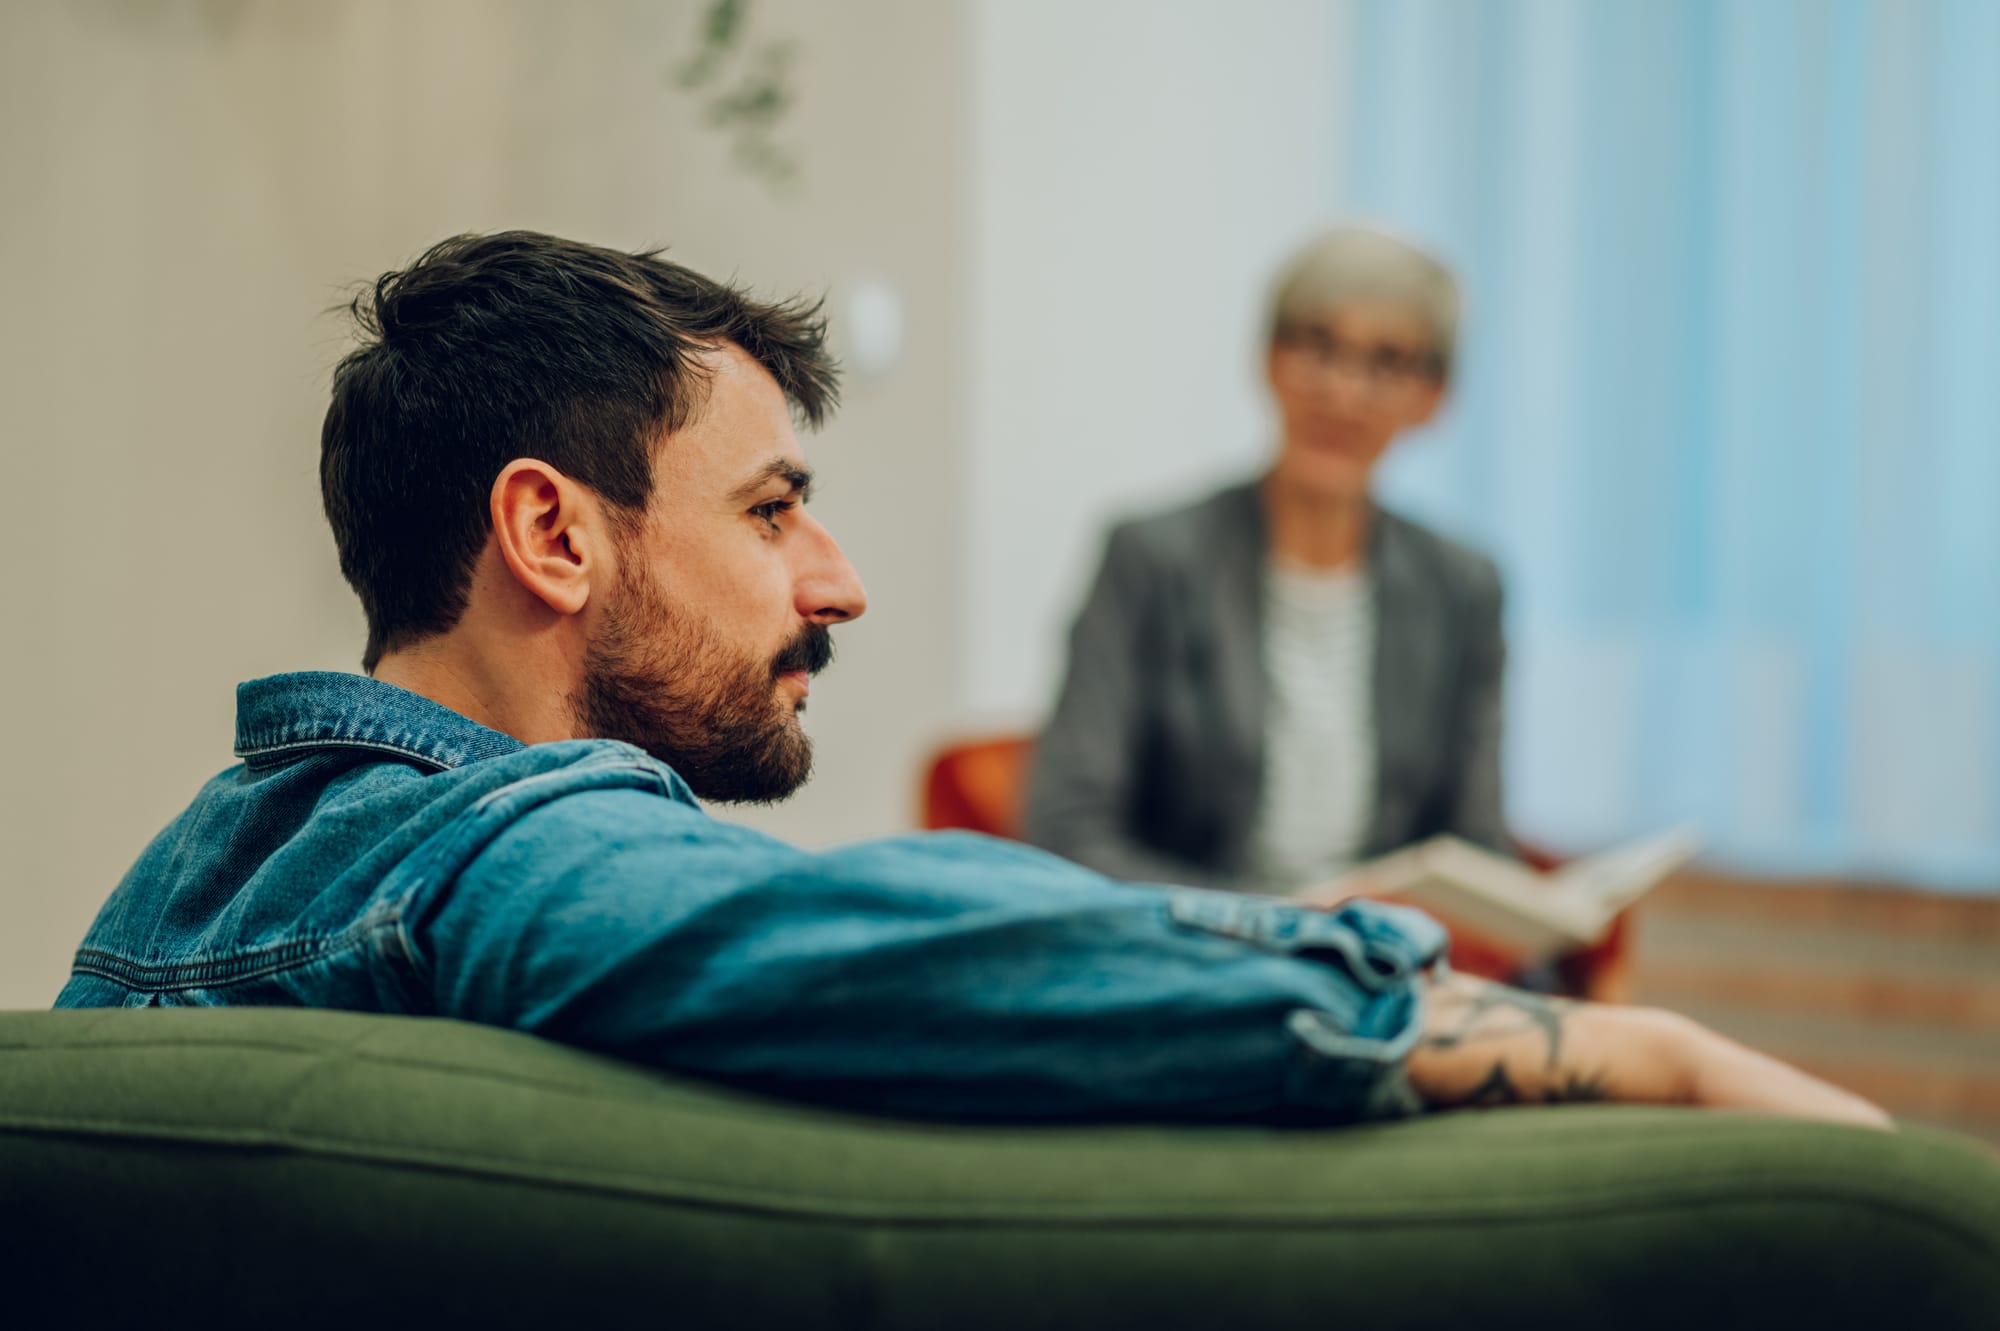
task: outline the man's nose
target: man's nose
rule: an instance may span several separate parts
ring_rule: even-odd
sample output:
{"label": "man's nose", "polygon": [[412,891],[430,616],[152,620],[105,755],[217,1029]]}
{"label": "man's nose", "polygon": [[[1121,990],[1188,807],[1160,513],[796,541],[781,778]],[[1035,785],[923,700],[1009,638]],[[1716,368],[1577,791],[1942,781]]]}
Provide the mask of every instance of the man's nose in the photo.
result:
{"label": "man's nose", "polygon": [[801,560],[795,583],[798,611],[804,617],[824,626],[860,618],[867,608],[866,592],[858,575],[830,533],[810,515],[806,515],[801,543]]}

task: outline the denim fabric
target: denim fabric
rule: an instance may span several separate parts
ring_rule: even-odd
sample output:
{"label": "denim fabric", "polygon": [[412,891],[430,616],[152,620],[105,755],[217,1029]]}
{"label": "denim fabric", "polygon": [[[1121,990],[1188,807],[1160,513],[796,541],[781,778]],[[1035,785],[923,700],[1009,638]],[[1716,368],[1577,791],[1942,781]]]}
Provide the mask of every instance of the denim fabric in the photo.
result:
{"label": "denim fabric", "polygon": [[1120,884],[1030,847],[967,834],[918,834],[812,853],[706,814],[674,771],[627,744],[594,740],[524,746],[421,697],[360,676],[295,673],[240,686],[236,766],[218,775],[142,855],[89,929],[58,1007],[262,1004],[449,1016],[521,1030],[685,1074],[837,1105],[925,1116],[1019,1120],[1297,1118],[1325,1121],[1385,1117],[1416,1108],[1402,1066],[1420,1022],[1418,971],[1442,953],[1443,931],[1418,913],[1366,902],[1326,914],[1233,894]]}

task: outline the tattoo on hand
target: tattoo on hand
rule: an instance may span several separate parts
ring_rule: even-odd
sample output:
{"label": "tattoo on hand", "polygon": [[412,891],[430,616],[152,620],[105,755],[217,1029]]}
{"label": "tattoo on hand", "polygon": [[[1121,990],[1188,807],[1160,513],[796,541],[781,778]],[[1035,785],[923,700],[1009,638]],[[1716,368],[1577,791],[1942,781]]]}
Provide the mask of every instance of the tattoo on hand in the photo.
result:
{"label": "tattoo on hand", "polygon": [[1565,1074],[1560,1086],[1552,1084],[1544,1089],[1543,1101],[1550,1104],[1574,1102],[1603,1102],[1610,1098],[1605,1082],[1605,1075],[1601,1070],[1589,1073],[1574,1071]]}
{"label": "tattoo on hand", "polygon": [[1483,1081],[1462,1097],[1448,1101],[1432,1101],[1438,1107],[1485,1107],[1520,1104],[1523,1097],[1508,1075],[1503,1063],[1496,1061]]}
{"label": "tattoo on hand", "polygon": [[[1462,990],[1443,995],[1464,1005],[1448,1029],[1424,1036],[1423,1048],[1454,1051],[1471,1045],[1540,1032],[1546,1041],[1545,1069],[1552,1075],[1538,1097],[1545,1104],[1607,1100],[1604,1071],[1560,1070],[1565,1021],[1575,1004],[1499,985],[1481,983],[1465,997]],[[1510,1076],[1504,1059],[1497,1058],[1483,1079],[1461,1095],[1430,1098],[1433,1108],[1480,1107],[1521,1104],[1528,1100]]]}
{"label": "tattoo on hand", "polygon": [[[1453,1097],[1428,1097],[1432,1109],[1479,1108],[1522,1104],[1528,1101],[1508,1074],[1504,1062],[1496,1061],[1482,1081],[1464,1094]],[[1547,1104],[1599,1102],[1609,1099],[1602,1072],[1588,1073],[1572,1071],[1563,1075],[1560,1084],[1553,1081],[1542,1089],[1541,1102]]]}
{"label": "tattoo on hand", "polygon": [[1455,1049],[1478,1041],[1509,1037],[1539,1028],[1548,1041],[1547,1065],[1552,1069],[1559,1064],[1564,1020],[1572,1003],[1498,985],[1482,985],[1470,998],[1454,1029],[1425,1037],[1426,1048]]}

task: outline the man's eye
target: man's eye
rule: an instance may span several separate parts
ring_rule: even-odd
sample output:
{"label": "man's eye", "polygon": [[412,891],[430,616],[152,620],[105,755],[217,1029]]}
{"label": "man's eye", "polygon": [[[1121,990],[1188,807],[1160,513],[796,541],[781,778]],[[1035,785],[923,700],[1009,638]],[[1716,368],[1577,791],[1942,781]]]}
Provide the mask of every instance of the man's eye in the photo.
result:
{"label": "man's eye", "polygon": [[795,501],[788,499],[770,501],[751,508],[750,513],[763,521],[774,530],[781,530],[776,519],[795,507]]}

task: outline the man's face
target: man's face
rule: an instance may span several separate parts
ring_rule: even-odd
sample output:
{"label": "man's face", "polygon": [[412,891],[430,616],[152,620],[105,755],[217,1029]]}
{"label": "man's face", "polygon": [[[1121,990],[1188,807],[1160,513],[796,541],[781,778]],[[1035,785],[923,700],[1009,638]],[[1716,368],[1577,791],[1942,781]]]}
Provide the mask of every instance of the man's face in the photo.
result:
{"label": "man's face", "polygon": [[708,357],[713,383],[702,419],[672,436],[656,456],[654,491],[642,526],[622,543],[616,589],[598,608],[576,710],[584,733],[633,742],[673,767],[701,798],[719,801],[776,801],[794,792],[810,775],[812,747],[799,722],[812,676],[832,660],[829,626],[858,617],[867,605],[861,582],[828,532],[804,510],[810,479],[785,400],[769,373],[733,344]]}
{"label": "man's face", "polygon": [[1284,445],[1276,468],[1289,482],[1314,493],[1364,494],[1374,467],[1399,433],[1428,421],[1440,403],[1444,386],[1435,368],[1430,334],[1419,315],[1394,305],[1361,303],[1343,306],[1295,324],[1270,349],[1266,373],[1283,423]]}

